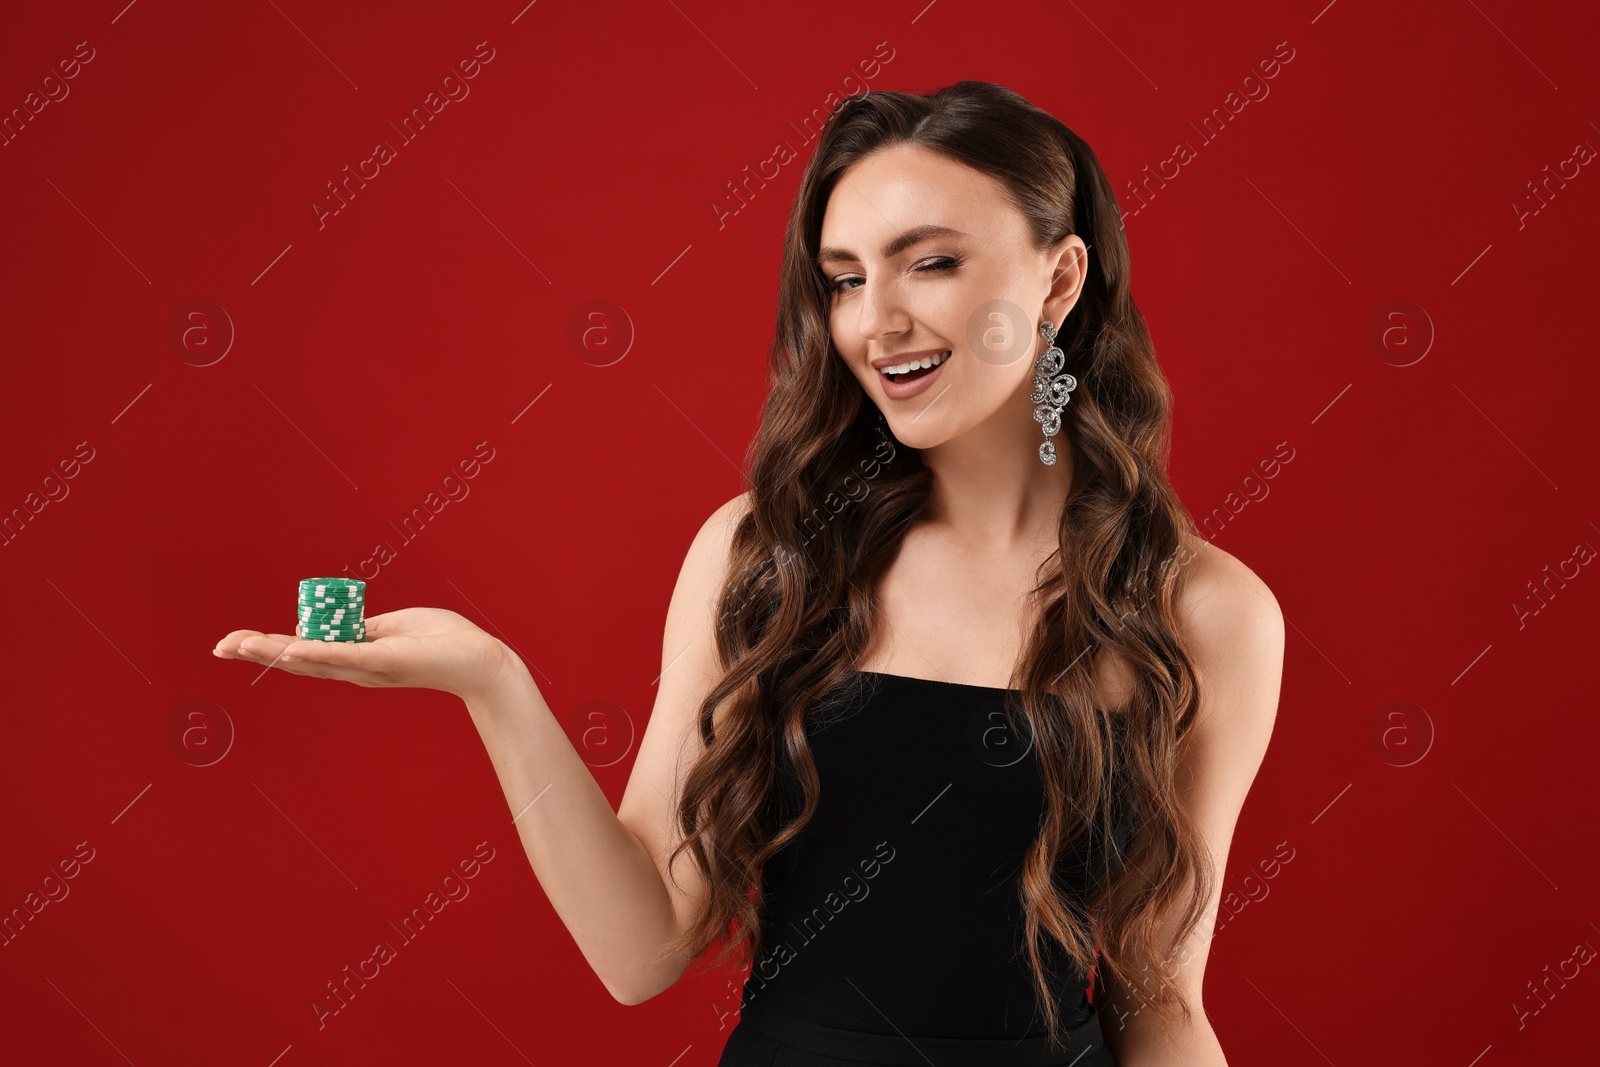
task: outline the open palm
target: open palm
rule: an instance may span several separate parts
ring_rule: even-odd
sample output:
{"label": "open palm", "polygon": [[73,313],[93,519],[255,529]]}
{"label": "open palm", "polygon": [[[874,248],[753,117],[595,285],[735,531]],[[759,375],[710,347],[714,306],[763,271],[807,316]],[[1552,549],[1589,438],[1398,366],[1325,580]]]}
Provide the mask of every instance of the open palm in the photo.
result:
{"label": "open palm", "polygon": [[366,687],[405,687],[434,689],[462,696],[483,689],[498,677],[513,656],[503,643],[456,612],[438,608],[412,607],[367,618],[365,642],[324,642],[245,629],[230,632],[215,646],[214,656],[260,663],[295,674],[343,680]]}

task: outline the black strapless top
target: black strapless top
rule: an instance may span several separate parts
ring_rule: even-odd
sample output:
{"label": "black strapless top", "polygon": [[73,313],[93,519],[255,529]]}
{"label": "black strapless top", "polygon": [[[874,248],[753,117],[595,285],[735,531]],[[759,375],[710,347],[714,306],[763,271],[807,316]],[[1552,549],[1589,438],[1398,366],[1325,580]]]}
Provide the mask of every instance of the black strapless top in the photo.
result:
{"label": "black strapless top", "polygon": [[[745,982],[742,1000],[836,1028],[877,1033],[984,1038],[1034,1036],[1046,1029],[1034,992],[1018,890],[1022,866],[1044,811],[1043,784],[1029,739],[1008,726],[1002,702],[1009,690],[858,670],[861,697],[847,695],[808,717],[807,734],[820,781],[819,807],[800,835],[770,858],[763,871],[762,949]],[[1055,967],[1061,1023],[1070,1028],[1093,1014],[1089,975],[1073,972],[1063,955],[1046,955]],[[1063,884],[1090,893],[1103,860],[1098,828],[1093,826],[1062,859]],[[1130,844],[1137,823],[1126,805],[1114,805],[1119,854]]]}

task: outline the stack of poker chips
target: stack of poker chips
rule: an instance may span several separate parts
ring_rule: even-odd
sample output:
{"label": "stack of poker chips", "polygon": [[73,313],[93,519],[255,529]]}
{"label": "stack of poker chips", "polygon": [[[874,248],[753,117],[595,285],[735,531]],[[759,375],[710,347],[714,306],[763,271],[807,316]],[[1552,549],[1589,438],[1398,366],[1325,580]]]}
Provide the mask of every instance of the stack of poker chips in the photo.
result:
{"label": "stack of poker chips", "polygon": [[364,604],[366,582],[352,579],[314,578],[301,581],[299,587],[298,614],[295,635],[301,639],[328,641],[362,642],[365,638]]}

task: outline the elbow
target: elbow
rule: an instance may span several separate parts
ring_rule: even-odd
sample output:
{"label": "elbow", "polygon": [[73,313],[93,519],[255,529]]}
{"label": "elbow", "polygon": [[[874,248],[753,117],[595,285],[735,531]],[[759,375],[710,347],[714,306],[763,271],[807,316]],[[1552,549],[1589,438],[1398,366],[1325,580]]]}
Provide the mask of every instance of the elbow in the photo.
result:
{"label": "elbow", "polygon": [[602,983],[607,991],[616,1002],[625,1006],[634,1006],[648,1000],[653,994],[648,993],[632,985],[624,983],[616,983],[602,979]]}
{"label": "elbow", "polygon": [[637,996],[629,992],[620,990],[607,985],[607,990],[615,1001],[625,1006],[634,1006],[650,998]]}
{"label": "elbow", "polygon": [[607,991],[620,1005],[635,1006],[649,1000],[675,985],[688,968],[692,959],[682,954],[662,959],[659,955],[643,962],[636,961],[634,966],[608,967],[603,975],[596,971]]}
{"label": "elbow", "polygon": [[675,983],[677,976],[673,976],[672,980],[663,985],[658,982],[650,984],[604,982],[605,987],[615,1001],[626,1006],[635,1006],[652,999]]}

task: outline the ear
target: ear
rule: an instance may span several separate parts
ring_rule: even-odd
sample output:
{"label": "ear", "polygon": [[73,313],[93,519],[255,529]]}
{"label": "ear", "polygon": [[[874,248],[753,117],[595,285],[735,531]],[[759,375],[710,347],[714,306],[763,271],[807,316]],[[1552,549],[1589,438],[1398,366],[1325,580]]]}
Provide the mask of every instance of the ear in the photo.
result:
{"label": "ear", "polygon": [[1078,300],[1087,277],[1088,265],[1088,247],[1078,234],[1068,234],[1046,254],[1045,263],[1049,273],[1050,290],[1045,303],[1046,317],[1057,323],[1063,323]]}

